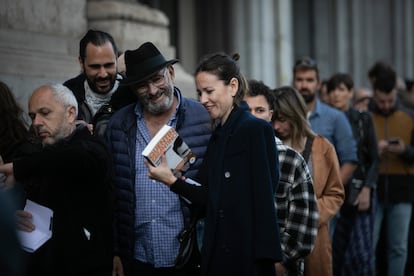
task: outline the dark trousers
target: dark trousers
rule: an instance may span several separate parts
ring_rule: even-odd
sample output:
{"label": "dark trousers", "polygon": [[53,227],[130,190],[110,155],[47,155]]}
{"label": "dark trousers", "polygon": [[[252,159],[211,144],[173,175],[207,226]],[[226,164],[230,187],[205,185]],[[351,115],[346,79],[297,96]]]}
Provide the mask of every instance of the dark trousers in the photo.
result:
{"label": "dark trousers", "polygon": [[161,268],[155,268],[152,264],[148,264],[141,262],[137,260],[134,260],[131,267],[131,275],[135,275],[156,276],[195,276],[199,275],[199,270],[193,267],[192,268],[188,267],[186,267],[182,269],[177,269],[173,267]]}

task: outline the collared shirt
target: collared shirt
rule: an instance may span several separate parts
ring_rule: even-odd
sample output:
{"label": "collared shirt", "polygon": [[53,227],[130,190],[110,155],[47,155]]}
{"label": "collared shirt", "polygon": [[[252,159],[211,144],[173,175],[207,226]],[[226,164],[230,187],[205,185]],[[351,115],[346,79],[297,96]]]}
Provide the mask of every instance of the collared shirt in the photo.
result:
{"label": "collared shirt", "polygon": [[312,129],[314,132],[323,136],[329,140],[334,146],[337,153],[340,164],[349,163],[358,163],[357,152],[357,148],[350,124],[344,113],[329,106],[316,99],[315,109],[311,113],[309,117],[309,121]]}
{"label": "collared shirt", "polygon": [[[178,253],[179,247],[177,236],[184,226],[183,217],[180,200],[177,194],[173,193],[165,184],[152,180],[148,176],[148,171],[143,162],[142,151],[151,139],[149,132],[145,123],[141,106],[137,104],[135,111],[137,118],[136,149],[136,162],[135,166],[136,170],[135,183],[136,204],[135,215],[135,250],[134,257],[142,262],[152,264],[156,267],[170,267],[174,265],[174,261]],[[170,119],[167,124],[174,127],[176,126],[176,111]],[[180,96],[178,95],[178,107],[181,101]]]}
{"label": "collared shirt", "polygon": [[277,208],[279,225],[281,238],[281,244],[285,259],[284,263],[290,273],[287,275],[303,275],[303,260],[312,250],[317,236],[319,216],[316,197],[314,193],[312,177],[307,167],[306,162],[300,154],[291,148],[283,144],[281,140],[276,137],[276,143],[279,154],[280,177],[279,184],[275,197],[275,204]]}

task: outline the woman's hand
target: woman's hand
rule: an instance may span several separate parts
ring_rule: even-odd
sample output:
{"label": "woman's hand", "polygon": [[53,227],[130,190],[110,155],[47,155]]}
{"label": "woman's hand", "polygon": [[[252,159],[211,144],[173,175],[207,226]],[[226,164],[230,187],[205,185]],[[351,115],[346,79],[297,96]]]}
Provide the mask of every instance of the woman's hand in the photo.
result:
{"label": "woman's hand", "polygon": [[359,194],[357,199],[358,209],[360,211],[365,211],[369,210],[370,206],[371,196],[371,188],[369,187],[364,186],[361,190]]}
{"label": "woman's hand", "polygon": [[114,256],[113,261],[113,265],[112,276],[124,276],[124,274],[123,265],[121,260],[119,256]]}
{"label": "woman's hand", "polygon": [[275,265],[276,275],[279,276],[287,275],[286,272],[287,272],[285,267],[284,266],[281,262],[277,262],[279,263],[275,263]]}
{"label": "woman's hand", "polygon": [[0,164],[0,189],[8,190],[9,189],[13,188],[15,184],[15,181],[13,171],[13,163],[9,163],[5,164]]}
{"label": "woman's hand", "polygon": [[173,174],[167,163],[165,154],[163,154],[161,164],[156,167],[152,166],[145,158],[144,163],[148,169],[148,174],[149,178],[156,180],[165,184],[170,187],[177,179]]}

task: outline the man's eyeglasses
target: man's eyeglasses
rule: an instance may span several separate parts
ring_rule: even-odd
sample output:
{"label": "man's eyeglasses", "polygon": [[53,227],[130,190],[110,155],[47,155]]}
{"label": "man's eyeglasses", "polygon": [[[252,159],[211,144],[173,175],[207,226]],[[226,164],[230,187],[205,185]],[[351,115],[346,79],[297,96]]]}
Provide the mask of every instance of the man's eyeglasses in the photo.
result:
{"label": "man's eyeglasses", "polygon": [[150,91],[149,87],[151,84],[156,87],[158,88],[161,86],[165,85],[166,81],[166,72],[168,71],[166,67],[162,72],[155,75],[148,80],[143,82],[139,83],[134,87],[136,92],[137,92],[140,94],[144,94]]}

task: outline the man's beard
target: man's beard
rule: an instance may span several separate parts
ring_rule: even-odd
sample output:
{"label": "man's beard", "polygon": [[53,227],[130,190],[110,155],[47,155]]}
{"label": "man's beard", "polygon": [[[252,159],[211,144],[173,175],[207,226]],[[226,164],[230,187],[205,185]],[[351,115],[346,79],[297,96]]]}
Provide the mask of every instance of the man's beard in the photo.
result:
{"label": "man's beard", "polygon": [[[116,78],[112,78],[112,75],[107,76],[109,77],[103,78],[95,78],[92,80],[91,80],[87,78],[87,81],[89,86],[92,90],[94,92],[98,94],[106,94],[111,91],[115,84]],[[100,89],[96,83],[100,81],[107,81],[105,80],[109,80],[110,84],[105,90]]]}
{"label": "man's beard", "polygon": [[[164,89],[159,89],[155,95],[154,96],[148,95],[145,96],[140,98],[141,103],[143,104],[143,108],[148,112],[152,114],[160,114],[166,112],[171,106],[173,102],[173,88],[174,87],[170,86],[168,88]],[[150,100],[151,97],[157,97],[162,95],[160,94],[164,94],[165,96],[164,100],[160,103],[153,104]]]}
{"label": "man's beard", "polygon": [[[304,99],[305,103],[310,103],[314,100],[315,96],[315,93],[311,93],[307,90],[301,90],[300,93],[301,94],[303,99]],[[306,91],[308,93],[302,93],[302,91]]]}

